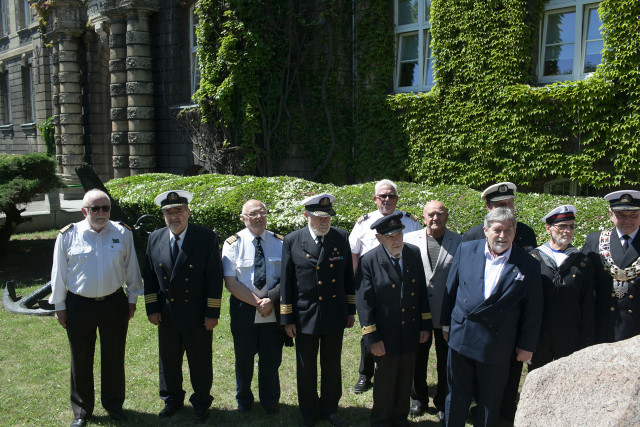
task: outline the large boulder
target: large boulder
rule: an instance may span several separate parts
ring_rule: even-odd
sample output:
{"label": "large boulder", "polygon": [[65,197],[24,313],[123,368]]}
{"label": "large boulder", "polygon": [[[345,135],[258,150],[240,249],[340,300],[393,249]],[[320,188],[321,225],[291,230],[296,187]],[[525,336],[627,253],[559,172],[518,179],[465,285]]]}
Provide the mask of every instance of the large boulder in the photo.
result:
{"label": "large boulder", "polygon": [[640,426],[640,335],[620,342],[589,347],[531,372],[525,380],[515,420],[515,427],[534,426],[554,427],[573,426]]}

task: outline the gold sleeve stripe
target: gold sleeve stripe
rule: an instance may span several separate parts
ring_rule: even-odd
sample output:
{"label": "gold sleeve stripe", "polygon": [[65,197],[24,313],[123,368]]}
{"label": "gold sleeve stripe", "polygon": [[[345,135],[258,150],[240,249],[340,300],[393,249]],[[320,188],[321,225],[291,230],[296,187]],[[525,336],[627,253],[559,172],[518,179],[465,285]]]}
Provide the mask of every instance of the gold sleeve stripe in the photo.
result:
{"label": "gold sleeve stripe", "polygon": [[282,304],[280,307],[280,313],[281,315],[292,314],[292,304]]}
{"label": "gold sleeve stripe", "polygon": [[365,335],[376,331],[377,329],[377,328],[375,324],[367,326],[366,326],[362,328],[362,334]]}
{"label": "gold sleeve stripe", "polygon": [[346,295],[346,300],[348,304],[355,304],[356,302],[355,295]]}
{"label": "gold sleeve stripe", "polygon": [[144,296],[145,300],[145,304],[148,304],[157,302],[157,294],[153,293],[155,294],[145,294]]}
{"label": "gold sleeve stripe", "polygon": [[207,301],[207,306],[210,308],[221,308],[221,299],[208,298]]}
{"label": "gold sleeve stripe", "polygon": [[432,319],[432,315],[429,311],[429,313],[421,313],[422,319],[423,320],[430,320]]}

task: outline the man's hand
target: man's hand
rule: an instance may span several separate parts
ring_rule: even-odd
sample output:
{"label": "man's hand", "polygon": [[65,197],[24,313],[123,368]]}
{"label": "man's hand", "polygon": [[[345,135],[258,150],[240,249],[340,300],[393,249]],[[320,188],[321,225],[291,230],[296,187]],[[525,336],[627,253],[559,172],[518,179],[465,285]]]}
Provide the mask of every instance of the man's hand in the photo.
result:
{"label": "man's hand", "polygon": [[355,322],[355,316],[353,315],[348,315],[347,320],[347,328],[351,328],[354,326]]}
{"label": "man's hand", "polygon": [[442,334],[443,332],[443,337],[447,343],[449,340],[449,332],[443,331]]}
{"label": "man's hand", "polygon": [[263,318],[264,318],[268,317],[271,313],[273,309],[273,305],[272,301],[268,298],[263,298],[258,301],[257,307],[258,313],[260,313]]}
{"label": "man's hand", "polygon": [[157,312],[159,313],[153,313],[149,315],[148,316],[148,320],[153,324],[157,326],[162,322],[162,318],[161,313]]}
{"label": "man's hand", "polygon": [[425,343],[429,340],[431,333],[430,331],[420,331],[419,342],[420,344]]}
{"label": "man's hand", "polygon": [[134,303],[129,303],[129,321],[134,316],[136,309],[136,304]]}
{"label": "man's hand", "polygon": [[217,318],[213,318],[205,317],[204,321],[204,325],[206,330],[211,330],[216,327],[218,323],[218,319]]}
{"label": "man's hand", "polygon": [[384,344],[382,340],[379,341],[375,343],[373,343],[370,347],[370,352],[375,356],[383,356],[387,353],[386,352]]}
{"label": "man's hand", "polygon": [[292,338],[296,338],[297,336],[296,324],[288,324],[286,325],[285,326],[285,330],[288,336]]}
{"label": "man's hand", "polygon": [[529,360],[531,360],[532,356],[533,353],[529,351],[524,350],[517,347],[516,346],[517,361],[521,362],[525,362]]}
{"label": "man's hand", "polygon": [[67,316],[67,312],[66,309],[64,310],[59,310],[55,311],[54,315],[57,320],[61,326],[65,329],[66,329]]}

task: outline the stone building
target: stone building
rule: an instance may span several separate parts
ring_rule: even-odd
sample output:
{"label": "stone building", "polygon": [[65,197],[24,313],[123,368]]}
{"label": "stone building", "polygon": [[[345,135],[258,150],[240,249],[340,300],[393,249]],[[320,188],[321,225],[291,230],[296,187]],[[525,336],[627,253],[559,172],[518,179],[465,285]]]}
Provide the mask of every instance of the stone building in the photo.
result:
{"label": "stone building", "polygon": [[[194,1],[160,0],[57,0],[53,1],[1,0],[0,68],[0,152],[20,154],[47,150],[42,139],[37,137],[37,126],[51,116],[55,124],[56,152],[60,173],[70,182],[77,181],[74,168],[84,161],[91,163],[103,180],[154,171],[183,173],[187,167],[196,163],[190,139],[176,119],[178,112],[192,105],[191,96],[197,88],[198,77],[195,53],[194,16]],[[41,35],[39,26],[45,29]]]}

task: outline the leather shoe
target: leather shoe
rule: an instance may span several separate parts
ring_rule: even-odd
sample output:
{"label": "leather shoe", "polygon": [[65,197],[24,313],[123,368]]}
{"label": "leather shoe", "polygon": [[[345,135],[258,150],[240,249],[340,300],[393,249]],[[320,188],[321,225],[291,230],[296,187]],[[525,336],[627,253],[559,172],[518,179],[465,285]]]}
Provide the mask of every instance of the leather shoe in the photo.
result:
{"label": "leather shoe", "polygon": [[412,399],[409,414],[412,416],[419,416],[425,413],[427,409],[427,405],[422,404],[419,400],[416,400]]}
{"label": "leather shoe", "polygon": [[87,422],[87,418],[83,418],[79,417],[74,419],[71,424],[71,427],[83,427],[85,426]]}
{"label": "leather shoe", "polygon": [[445,415],[443,411],[438,411],[436,414],[438,421],[443,422],[445,418]]}
{"label": "leather shoe", "polygon": [[207,419],[209,415],[209,408],[204,408],[202,409],[195,409],[193,418],[193,422],[196,424],[204,423]]}
{"label": "leather shoe", "polygon": [[330,424],[336,427],[346,427],[347,425],[346,423],[335,414],[331,414],[324,417]]}
{"label": "leather shoe", "polygon": [[183,407],[183,404],[173,403],[175,404],[165,404],[165,406],[161,411],[160,410],[159,417],[164,418],[168,418],[172,416],[179,410]]}
{"label": "leather shoe", "polygon": [[357,395],[358,394],[365,392],[371,388],[372,386],[371,380],[369,379],[364,375],[360,375],[358,380],[354,387],[354,391]]}
{"label": "leather shoe", "polygon": [[127,418],[125,414],[122,410],[118,410],[120,411],[107,411],[109,415],[114,421],[121,422],[126,420]]}

